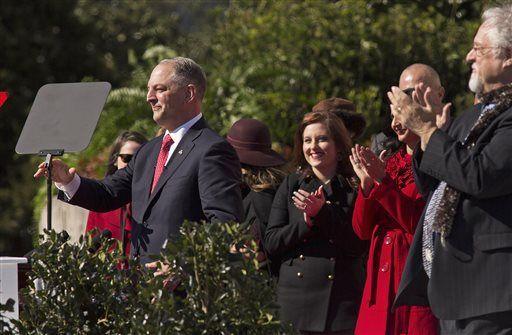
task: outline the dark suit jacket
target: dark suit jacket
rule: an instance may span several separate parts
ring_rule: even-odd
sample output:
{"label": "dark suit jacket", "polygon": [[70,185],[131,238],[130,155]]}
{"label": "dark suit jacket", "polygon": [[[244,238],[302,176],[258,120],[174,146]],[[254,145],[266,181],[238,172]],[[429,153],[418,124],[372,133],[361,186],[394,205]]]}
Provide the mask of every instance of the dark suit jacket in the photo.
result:
{"label": "dark suit jacket", "polygon": [[250,226],[250,230],[258,246],[257,258],[259,263],[260,269],[264,269],[269,272],[269,274],[277,276],[278,274],[280,263],[278,263],[278,259],[268,257],[268,254],[265,250],[263,241],[268,223],[273,200],[277,190],[269,188],[257,192],[252,190],[244,197],[243,202],[245,215],[244,216],[244,225]]}
{"label": "dark suit jacket", "polygon": [[471,149],[463,149],[460,144],[478,118],[481,106],[476,106],[455,119],[448,133],[438,130],[433,134],[424,153],[417,149],[414,158],[414,167],[418,189],[429,198],[441,179],[462,192],[451,232],[443,246],[437,237],[434,246],[434,258],[430,281],[426,276],[422,263],[422,227],[424,216],[420,219],[401,282],[395,305],[422,305],[430,303],[433,312],[438,318],[446,320],[462,319],[502,311],[512,310],[512,108],[504,112],[493,121],[488,126]]}
{"label": "dark suit jacket", "polygon": [[239,161],[235,152],[231,145],[208,127],[203,118],[192,126],[179,143],[170,160],[163,172],[154,191],[150,194],[153,175],[163,136],[157,137],[141,147],[126,168],[122,169],[100,181],[82,178],[80,187],[69,203],[99,212],[110,211],[132,201],[132,254],[140,255],[143,263],[150,261],[147,255],[159,253],[165,240],[169,237],[178,235],[179,229],[184,220],[197,221],[202,220],[241,221],[243,214],[242,202],[240,190],[241,176]]}
{"label": "dark suit jacket", "polygon": [[267,226],[272,204],[276,191],[275,189],[265,189],[258,192],[252,190],[244,197],[243,202],[245,215],[244,216],[244,223],[254,226],[255,234],[259,238],[263,239]]}
{"label": "dark suit jacket", "polygon": [[361,256],[368,244],[362,241],[355,235],[351,223],[353,202],[355,198],[355,191],[341,178],[334,178],[333,192],[325,192],[328,201],[314,219],[314,225],[311,229],[305,223],[302,212],[296,209],[291,198],[295,190],[302,189],[311,192],[317,189],[321,184],[316,178],[306,178],[297,174],[292,174],[283,181],[275,196],[265,236],[265,246],[269,254],[281,258],[278,286],[278,301],[281,307],[281,320],[291,321],[297,330],[318,332],[354,329],[364,282],[364,262]]}

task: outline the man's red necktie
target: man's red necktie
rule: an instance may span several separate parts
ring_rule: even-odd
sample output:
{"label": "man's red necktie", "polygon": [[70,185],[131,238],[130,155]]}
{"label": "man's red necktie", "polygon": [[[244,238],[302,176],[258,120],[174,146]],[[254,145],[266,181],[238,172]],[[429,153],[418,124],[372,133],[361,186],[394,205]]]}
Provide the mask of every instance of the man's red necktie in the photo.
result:
{"label": "man's red necktie", "polygon": [[160,151],[158,156],[157,163],[154,174],[153,179],[151,190],[152,193],[154,190],[163,171],[169,152],[170,148],[173,143],[173,141],[169,134],[166,134],[163,139]]}

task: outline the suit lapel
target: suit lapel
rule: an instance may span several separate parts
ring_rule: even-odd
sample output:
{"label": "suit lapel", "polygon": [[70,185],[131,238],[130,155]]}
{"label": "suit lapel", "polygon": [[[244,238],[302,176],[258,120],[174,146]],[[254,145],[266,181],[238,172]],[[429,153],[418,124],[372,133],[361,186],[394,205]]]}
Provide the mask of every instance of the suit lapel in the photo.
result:
{"label": "suit lapel", "polygon": [[206,126],[206,123],[202,117],[200,120],[193,125],[181,140],[178,145],[174,151],[159,180],[153,192],[149,195],[148,206],[152,202],[156,194],[158,194],[167,181],[173,176],[180,166],[186,159],[193,150],[195,145],[193,142],[201,133]]}
{"label": "suit lapel", "polygon": [[149,200],[150,203],[156,194],[158,193],[168,180],[172,177],[194,147],[194,143],[182,143],[185,138],[184,137],[175,150],[169,162],[162,173],[155,188],[151,194]]}

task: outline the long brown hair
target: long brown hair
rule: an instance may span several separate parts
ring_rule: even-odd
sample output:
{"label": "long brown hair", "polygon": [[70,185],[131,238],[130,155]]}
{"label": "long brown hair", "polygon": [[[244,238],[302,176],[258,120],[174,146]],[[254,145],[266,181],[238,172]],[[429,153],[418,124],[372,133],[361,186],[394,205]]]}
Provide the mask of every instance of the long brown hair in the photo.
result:
{"label": "long brown hair", "polygon": [[313,172],[306,160],[303,151],[303,134],[306,127],[312,124],[320,123],[326,126],[330,138],[334,141],[338,153],[337,162],[337,174],[347,178],[351,178],[355,175],[349,160],[350,150],[352,146],[352,142],[345,126],[341,120],[334,113],[322,111],[320,112],[312,112],[305,114],[296,132],[294,140],[294,151],[293,149],[294,162],[300,171],[306,175],[311,176]]}
{"label": "long brown hair", "polygon": [[243,181],[252,191],[259,192],[266,189],[272,189],[276,190],[280,184],[284,179],[288,173],[287,169],[283,166],[267,167],[259,167],[251,165],[241,163],[242,171],[243,171],[242,176]]}

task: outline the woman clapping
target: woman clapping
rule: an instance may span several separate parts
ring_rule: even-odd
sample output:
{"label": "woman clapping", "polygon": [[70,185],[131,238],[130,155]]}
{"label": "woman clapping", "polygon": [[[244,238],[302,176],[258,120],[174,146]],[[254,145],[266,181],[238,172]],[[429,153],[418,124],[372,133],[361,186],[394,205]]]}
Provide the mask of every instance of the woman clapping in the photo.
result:
{"label": "woman clapping", "polygon": [[355,231],[361,239],[371,240],[367,270],[367,278],[355,333],[359,335],[433,335],[438,333],[438,323],[428,307],[416,306],[401,306],[393,312],[391,310],[398,288],[416,226],[424,207],[424,202],[419,193],[414,182],[411,161],[411,154],[419,140],[417,136],[393,118],[391,124],[400,144],[398,150],[384,163],[385,151],[379,158],[367,148],[356,145],[350,158],[353,167],[360,181],[360,191],[357,197],[352,223]]}
{"label": "woman clapping", "polygon": [[362,292],[363,268],[361,255],[365,250],[365,243],[358,239],[351,226],[352,204],[356,194],[353,185],[353,172],[348,159],[351,142],[343,122],[334,114],[326,112],[313,112],[305,115],[296,133],[294,147],[295,161],[299,167],[298,172],[289,175],[280,186],[274,199],[265,238],[265,246],[270,255],[277,256],[281,259],[278,286],[278,301],[281,307],[281,319],[285,322],[291,322],[295,328],[303,334],[353,334],[357,312]]}

